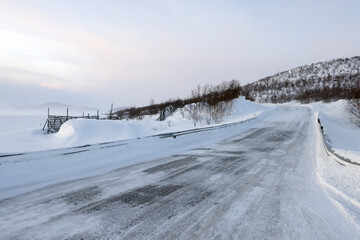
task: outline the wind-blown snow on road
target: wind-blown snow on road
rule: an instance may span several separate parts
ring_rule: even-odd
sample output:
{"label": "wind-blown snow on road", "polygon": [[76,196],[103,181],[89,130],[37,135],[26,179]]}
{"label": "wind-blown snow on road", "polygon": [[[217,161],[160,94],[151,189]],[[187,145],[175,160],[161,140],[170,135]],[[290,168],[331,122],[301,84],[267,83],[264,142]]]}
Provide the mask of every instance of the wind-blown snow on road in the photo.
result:
{"label": "wind-blown snow on road", "polygon": [[346,168],[326,154],[318,126],[312,110],[306,107],[283,107],[272,108],[252,120],[204,130],[190,131],[111,143],[3,157],[0,164],[1,177],[7,183],[0,183],[0,239],[64,238],[71,239],[278,239],[357,239],[360,234],[359,221],[360,211],[357,196],[337,191],[333,183],[327,181],[326,165],[328,160],[332,167]]}

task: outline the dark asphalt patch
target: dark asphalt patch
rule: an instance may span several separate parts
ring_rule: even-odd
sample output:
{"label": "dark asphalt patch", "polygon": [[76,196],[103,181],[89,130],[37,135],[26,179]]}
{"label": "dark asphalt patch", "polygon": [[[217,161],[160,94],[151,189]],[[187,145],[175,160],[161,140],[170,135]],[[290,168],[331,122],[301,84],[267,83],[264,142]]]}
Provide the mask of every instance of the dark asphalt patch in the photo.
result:
{"label": "dark asphalt patch", "polygon": [[182,185],[172,185],[158,186],[148,185],[148,186],[134,190],[134,191],[128,193],[122,194],[119,198],[122,202],[135,206],[148,203],[154,200],[155,198],[160,197],[164,197],[174,192],[183,187]]}
{"label": "dark asphalt patch", "polygon": [[205,192],[200,192],[196,194],[192,195],[195,197],[190,198],[186,203],[186,205],[190,206],[194,206],[202,202],[203,201],[207,198],[211,196],[212,192],[208,191],[203,191]]}
{"label": "dark asphalt patch", "polygon": [[250,170],[250,167],[246,166],[246,167],[241,168],[235,171],[234,174],[236,175],[240,175],[244,174]]}
{"label": "dark asphalt patch", "polygon": [[199,165],[195,165],[191,167],[185,169],[179,172],[176,172],[176,173],[169,176],[170,177],[165,180],[176,178],[174,177],[177,177],[183,175],[191,171],[197,170],[201,168],[202,168],[202,164],[197,164]]}
{"label": "dark asphalt patch", "polygon": [[234,155],[232,156],[218,156],[213,162],[208,164],[209,165],[205,168],[210,171],[211,171],[211,174],[216,174],[220,173],[229,174],[234,174],[239,168],[243,168],[244,164],[250,160],[244,155]]}
{"label": "dark asphalt patch", "polygon": [[173,161],[163,164],[147,169],[142,172],[144,172],[152,174],[153,173],[169,170],[187,165],[194,162],[195,160],[195,158],[191,157],[187,157],[185,158]]}
{"label": "dark asphalt patch", "polygon": [[277,142],[281,142],[286,140],[290,138],[291,138],[291,136],[295,133],[292,131],[280,131],[276,132],[276,135],[268,137],[266,140],[268,141]]}
{"label": "dark asphalt patch", "polygon": [[113,196],[103,201],[91,204],[79,210],[85,213],[88,213],[96,211],[101,211],[101,210],[112,206],[115,204],[129,204],[132,208],[140,205],[149,204],[157,201],[162,198],[167,196],[183,187],[183,185],[167,185],[161,186],[147,185],[147,186],[140,188],[134,190],[126,193],[122,193],[118,195]]}
{"label": "dark asphalt patch", "polygon": [[80,203],[92,200],[93,199],[101,193],[101,191],[99,187],[95,186],[96,187],[89,187],[75,191],[70,192],[61,197],[62,198],[66,201],[67,204],[77,205]]}
{"label": "dark asphalt patch", "polygon": [[240,161],[244,160],[244,158],[240,158],[239,156],[233,156],[229,157],[221,157],[220,160],[225,162],[229,162]]}
{"label": "dark asphalt patch", "polygon": [[246,140],[251,139],[257,138],[259,135],[269,130],[271,128],[265,127],[267,128],[260,128],[252,132],[251,132],[243,137],[241,138],[232,140],[233,143],[239,143]]}
{"label": "dark asphalt patch", "polygon": [[275,150],[275,148],[271,147],[255,147],[257,148],[252,148],[252,150],[254,150],[256,152],[269,152],[269,153]]}

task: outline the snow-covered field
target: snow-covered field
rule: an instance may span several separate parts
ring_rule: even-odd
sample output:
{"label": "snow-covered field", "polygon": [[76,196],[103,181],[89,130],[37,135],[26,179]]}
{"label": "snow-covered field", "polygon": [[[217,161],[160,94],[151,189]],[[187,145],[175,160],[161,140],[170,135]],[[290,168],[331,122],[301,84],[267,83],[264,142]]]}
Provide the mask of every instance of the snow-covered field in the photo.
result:
{"label": "snow-covered field", "polygon": [[[185,110],[183,115],[179,110],[162,122],[156,120],[159,116],[147,116],[142,120],[123,120],[119,121],[107,120],[96,120],[82,119],[70,120],[63,125],[58,133],[52,134],[45,134],[41,130],[47,117],[46,113],[47,109],[42,113],[38,110],[34,112],[27,112],[24,116],[23,111],[10,111],[8,115],[5,109],[0,116],[0,153],[13,153],[35,151],[71,147],[106,142],[116,141],[136,138],[165,133],[186,130],[195,128],[193,122]],[[247,101],[243,98],[235,100],[232,114],[225,117],[224,123],[229,123],[249,119],[264,111],[267,107]],[[197,123],[196,128],[208,127],[204,120],[202,123]],[[60,115],[66,113],[66,107],[63,111],[57,110]],[[81,116],[82,112],[78,112],[73,113]]]}
{"label": "snow-covered field", "polygon": [[[327,138],[335,152],[354,161],[359,161],[359,130],[351,122],[343,100],[333,103],[315,103],[307,105],[289,104],[285,106],[277,105],[260,105],[241,98],[235,101],[232,114],[226,117],[224,123],[209,127],[205,123],[194,126],[193,122],[179,111],[162,122],[155,121],[156,116],[149,116],[142,120],[122,121],[72,120],[67,122],[57,134],[45,135],[41,133],[41,123],[45,121],[44,116],[19,115],[1,116],[0,177],[0,232],[5,233],[4,238],[18,237],[22,240],[31,237],[77,236],[87,236],[83,231],[89,231],[89,237],[99,236],[97,231],[105,227],[97,224],[110,221],[101,237],[122,236],[132,237],[133,231],[151,232],[156,236],[161,236],[167,228],[172,229],[189,223],[187,231],[179,231],[185,240],[198,231],[200,236],[206,236],[215,225],[221,239],[237,236],[262,237],[272,234],[275,238],[310,239],[355,239],[360,233],[360,166],[343,161],[327,150],[317,119],[320,118]],[[151,204],[134,209],[122,204],[113,206],[113,200],[130,201],[127,197],[145,194],[145,186],[159,192],[157,186],[165,183],[175,191],[173,199],[162,191],[156,198],[166,206],[170,204],[166,211],[179,210],[179,214],[170,217],[166,215],[153,219],[157,212],[164,209]],[[208,201],[184,207],[179,199],[197,195],[200,185],[208,190],[201,192]],[[129,211],[129,218],[134,217],[134,229],[126,228],[126,222],[116,211]],[[86,215],[82,209],[91,206],[105,209],[103,215]],[[124,233],[115,229],[110,223],[115,220],[119,224],[124,221]],[[80,221],[87,221],[91,229],[79,229]],[[157,220],[163,226],[156,231],[150,230]],[[137,213],[146,212],[145,219],[137,219]],[[11,154],[24,152],[22,155],[5,156]],[[189,220],[188,215],[200,216]],[[204,230],[196,229],[198,225],[204,226]],[[84,196],[79,200],[72,196]],[[265,233],[255,231],[262,228]]]}

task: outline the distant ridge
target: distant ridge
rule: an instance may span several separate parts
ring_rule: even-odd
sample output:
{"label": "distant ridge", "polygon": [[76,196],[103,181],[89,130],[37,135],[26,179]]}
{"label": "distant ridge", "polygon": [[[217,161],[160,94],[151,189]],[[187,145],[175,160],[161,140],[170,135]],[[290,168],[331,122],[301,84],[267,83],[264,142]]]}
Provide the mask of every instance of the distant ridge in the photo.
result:
{"label": "distant ridge", "polygon": [[349,99],[360,98],[360,56],[355,57],[334,59],[329,61],[315,63],[298,67],[269,76],[252,83],[243,86],[243,94],[249,98],[258,102],[265,102],[281,103],[295,100],[303,102],[318,101],[322,100],[329,101],[340,99]]}

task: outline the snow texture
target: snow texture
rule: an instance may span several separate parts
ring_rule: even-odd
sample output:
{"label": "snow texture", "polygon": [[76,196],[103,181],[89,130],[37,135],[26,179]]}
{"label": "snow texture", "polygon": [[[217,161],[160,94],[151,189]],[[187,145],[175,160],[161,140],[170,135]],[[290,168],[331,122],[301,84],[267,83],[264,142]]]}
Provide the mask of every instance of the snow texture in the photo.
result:
{"label": "snow texture", "polygon": [[[360,166],[344,161],[328,151],[317,118],[321,119],[326,135],[335,151],[340,154],[350,150],[357,157],[357,130],[347,118],[348,112],[344,110],[345,101],[328,104],[320,103],[305,105],[260,105],[239,98],[234,105],[234,112],[225,119],[228,124],[207,127],[203,125],[194,129],[193,122],[177,111],[164,122],[155,121],[155,116],[149,116],[142,121],[110,121],[80,120],[68,121],[57,134],[49,135],[36,134],[40,125],[27,126],[18,115],[1,118],[2,124],[7,123],[10,127],[3,127],[0,132],[2,144],[7,144],[8,149],[17,149],[13,155],[3,147],[0,159],[0,239],[144,239],[211,239],[357,239],[360,234]],[[48,150],[20,153],[27,149],[34,150],[37,145]],[[40,118],[33,116],[28,118],[35,123]],[[65,144],[72,147],[58,149]],[[29,133],[24,139],[19,136]],[[4,135],[9,141],[3,140]]]}
{"label": "snow texture", "polygon": [[[308,101],[308,102],[318,98],[324,99],[323,94],[327,93],[326,97],[338,99],[341,98],[348,98],[352,95],[351,91],[356,91],[360,85],[360,56],[356,56],[351,58],[342,58],[329,61],[314,63],[310,65],[302,66],[278,73],[274,75],[266,77],[255,82],[245,85],[243,88],[250,92],[250,96],[258,102],[270,102],[277,103],[288,102],[293,100]],[[315,91],[306,96],[306,91]],[[333,93],[330,91],[336,89]],[[336,94],[338,96],[331,96]]]}
{"label": "snow texture", "polygon": [[[195,128],[193,122],[190,118],[186,110],[178,109],[173,115],[168,117],[165,121],[156,121],[158,115],[147,116],[142,120],[109,120],[81,119],[70,120],[64,123],[57,133],[48,135],[41,131],[43,125],[46,119],[46,114],[40,115],[36,111],[34,115],[21,115],[21,112],[12,112],[7,116],[5,111],[0,119],[0,153],[13,153],[35,151],[71,147],[106,142],[116,141],[136,138],[165,133],[178,131]],[[243,98],[239,98],[234,101],[233,110],[232,114],[225,117],[224,123],[229,123],[248,119],[254,117],[266,109],[264,106],[248,101]],[[196,124],[196,128],[200,128],[209,126],[204,121]]]}

